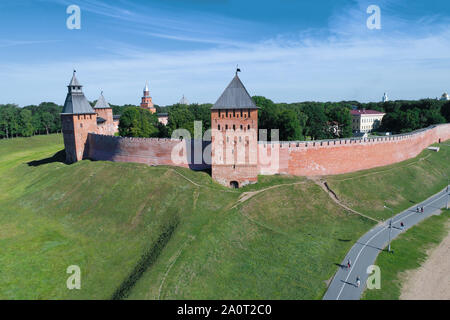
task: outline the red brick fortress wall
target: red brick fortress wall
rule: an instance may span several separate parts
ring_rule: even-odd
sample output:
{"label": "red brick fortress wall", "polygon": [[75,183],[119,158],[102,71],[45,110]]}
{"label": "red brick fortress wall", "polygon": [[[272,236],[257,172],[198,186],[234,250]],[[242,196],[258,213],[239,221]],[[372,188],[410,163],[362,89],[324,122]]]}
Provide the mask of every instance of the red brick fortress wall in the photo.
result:
{"label": "red brick fortress wall", "polygon": [[441,124],[407,134],[366,139],[346,139],[321,141],[262,143],[258,143],[259,158],[258,174],[288,174],[300,176],[333,175],[368,169],[400,162],[417,156],[423,149],[436,142],[450,139],[450,124]]}
{"label": "red brick fortress wall", "polygon": [[143,163],[149,165],[165,165],[185,167],[195,170],[201,170],[211,168],[204,160],[200,163],[195,163],[193,154],[196,143],[198,148],[200,148],[202,153],[211,143],[207,141],[202,142],[191,140],[168,139],[150,138],[133,138],[94,134],[89,134],[87,149],[88,147],[87,157],[93,160],[98,160]]}

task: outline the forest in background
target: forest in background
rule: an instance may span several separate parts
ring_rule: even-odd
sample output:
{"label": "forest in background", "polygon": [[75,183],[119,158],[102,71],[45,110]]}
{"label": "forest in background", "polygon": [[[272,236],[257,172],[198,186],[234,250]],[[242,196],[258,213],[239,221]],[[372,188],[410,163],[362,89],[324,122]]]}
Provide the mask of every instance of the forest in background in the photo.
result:
{"label": "forest in background", "polygon": [[[378,132],[405,133],[435,124],[450,122],[450,101],[444,101],[433,99],[425,99],[414,101],[402,100],[373,103],[361,103],[356,101],[324,102],[276,103],[262,96],[253,96],[254,101],[259,108],[258,120],[260,129],[268,129],[270,138],[270,129],[279,129],[279,140],[284,141],[290,141],[310,139],[316,140],[321,139],[343,138],[352,137],[352,119],[350,113],[351,108],[378,110],[387,113]],[[155,105],[157,113],[169,113],[169,121],[166,127],[157,121],[156,115],[146,114],[137,105],[111,105],[114,115],[121,115],[120,134],[124,136],[157,137],[170,137],[173,131],[179,128],[187,129],[194,138],[194,121],[202,121],[203,132],[210,128],[210,109],[213,104],[198,104],[184,105],[176,104],[162,107]],[[61,132],[60,114],[63,107],[52,102],[44,102],[38,105],[31,105],[21,108],[14,104],[0,104],[0,139],[16,137],[26,137],[39,134],[47,134]],[[94,100],[91,105],[96,105]]]}

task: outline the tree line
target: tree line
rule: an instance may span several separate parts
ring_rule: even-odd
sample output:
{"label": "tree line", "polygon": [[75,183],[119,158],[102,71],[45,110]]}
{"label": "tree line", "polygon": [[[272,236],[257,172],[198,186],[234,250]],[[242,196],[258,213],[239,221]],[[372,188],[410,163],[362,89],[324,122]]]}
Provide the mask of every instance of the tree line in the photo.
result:
{"label": "tree line", "polygon": [[[269,130],[267,139],[271,139],[270,129],[279,129],[279,140],[284,141],[329,139],[336,138],[347,138],[353,136],[350,109],[371,109],[386,113],[381,126],[376,130],[380,132],[405,133],[435,124],[450,122],[450,101],[444,101],[432,99],[425,99],[414,101],[403,100],[373,103],[361,103],[356,101],[324,102],[276,103],[262,96],[253,96],[254,101],[259,108],[258,115],[259,128]],[[144,137],[171,137],[174,130],[181,128],[189,130],[191,137],[200,138],[210,127],[210,109],[213,104],[196,104],[186,105],[176,104],[163,107],[155,105],[157,113],[168,113],[169,119],[167,126],[158,122],[157,116],[137,106],[129,105],[111,105],[114,115],[121,115],[119,134],[123,136]],[[0,105],[0,138],[8,138],[22,136],[26,137],[37,134],[47,134],[61,131],[60,113],[63,107],[51,102],[44,102],[39,105],[32,105],[21,108],[14,104],[8,104]],[[194,135],[194,121],[202,121],[202,133]],[[95,101],[90,104],[95,106]]]}
{"label": "tree line", "polygon": [[15,104],[0,104],[0,139],[18,137],[27,137],[38,134],[47,134],[59,132],[61,131],[61,124],[60,115],[63,107],[51,102],[44,102],[39,105],[32,105],[20,108]]}

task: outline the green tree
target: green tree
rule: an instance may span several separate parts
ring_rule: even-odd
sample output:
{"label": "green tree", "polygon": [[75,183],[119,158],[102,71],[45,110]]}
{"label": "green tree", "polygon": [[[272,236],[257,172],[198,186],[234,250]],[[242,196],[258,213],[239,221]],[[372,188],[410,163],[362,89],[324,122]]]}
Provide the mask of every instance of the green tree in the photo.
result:
{"label": "green tree", "polygon": [[147,110],[137,107],[129,107],[124,110],[121,116],[119,123],[119,132],[120,136],[133,137],[158,137],[159,133],[158,126],[158,120],[156,114],[153,114]]}
{"label": "green tree", "polygon": [[442,105],[441,109],[441,113],[444,118],[445,118],[446,122],[450,122],[450,101],[449,101]]}
{"label": "green tree", "polygon": [[31,111],[26,109],[21,109],[19,117],[20,135],[26,137],[33,135],[34,129],[32,120],[32,113]]}
{"label": "green tree", "polygon": [[0,132],[3,136],[1,137],[10,138],[19,134],[19,109],[17,105],[13,104],[8,104],[4,105],[0,105]]}
{"label": "green tree", "polygon": [[342,104],[334,104],[326,109],[327,118],[330,126],[334,123],[337,123],[338,129],[336,133],[330,131],[331,138],[335,138],[352,137],[352,117],[350,113],[350,109]]}
{"label": "green tree", "polygon": [[308,117],[307,124],[305,130],[305,134],[310,137],[314,140],[320,139],[324,139],[328,138],[328,119],[325,113],[324,106],[319,104],[308,108],[305,108],[304,111]]}
{"label": "green tree", "polygon": [[41,123],[42,125],[45,129],[47,135],[49,134],[50,130],[51,129],[54,122],[54,116],[49,112],[43,112],[41,115]]}
{"label": "green tree", "polygon": [[278,115],[277,122],[277,126],[280,131],[279,132],[280,138],[279,136],[280,141],[290,141],[303,140],[304,138],[302,133],[303,129],[300,125],[300,121],[299,121],[297,112],[292,109],[287,109],[282,111]]}

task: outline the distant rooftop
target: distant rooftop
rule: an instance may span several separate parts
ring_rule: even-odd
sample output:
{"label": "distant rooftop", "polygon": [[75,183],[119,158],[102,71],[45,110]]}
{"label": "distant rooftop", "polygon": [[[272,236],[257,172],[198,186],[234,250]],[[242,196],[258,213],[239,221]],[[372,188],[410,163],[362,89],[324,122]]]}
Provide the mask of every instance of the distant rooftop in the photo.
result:
{"label": "distant rooftop", "polygon": [[377,110],[363,109],[361,109],[356,110],[352,110],[350,111],[351,115],[378,115],[385,114],[384,112],[376,111]]}
{"label": "distant rooftop", "polygon": [[180,101],[179,100],[179,104],[184,105],[188,105],[190,104],[188,100],[186,99],[184,95],[183,95]]}

